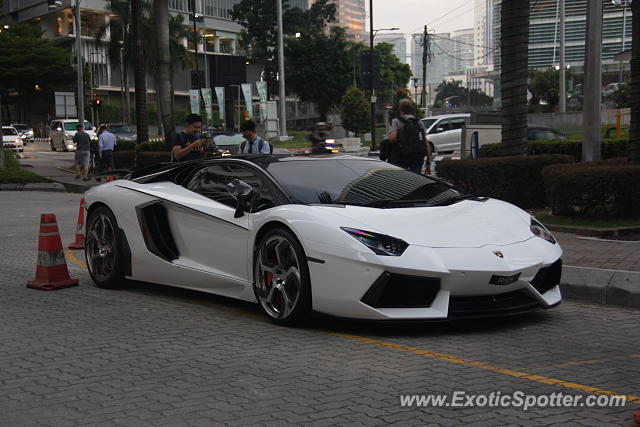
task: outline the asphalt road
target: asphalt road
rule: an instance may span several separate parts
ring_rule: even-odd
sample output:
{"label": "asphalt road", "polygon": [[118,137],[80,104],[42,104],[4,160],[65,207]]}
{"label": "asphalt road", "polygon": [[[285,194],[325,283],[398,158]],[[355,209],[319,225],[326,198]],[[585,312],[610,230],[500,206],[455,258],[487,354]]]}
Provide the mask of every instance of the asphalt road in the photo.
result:
{"label": "asphalt road", "polygon": [[[633,412],[640,409],[640,311],[566,301],[555,309],[503,319],[426,324],[368,324],[319,317],[298,328],[278,327],[264,320],[256,306],[205,294],[140,283],[115,291],[97,289],[82,266],[82,253],[66,254],[71,275],[80,279],[80,287],[45,293],[25,288],[26,281],[34,277],[40,212],[55,212],[65,246],[73,241],[80,195],[30,192],[0,192],[0,288],[0,426],[54,425],[286,425],[307,423],[315,425],[630,425]],[[541,404],[525,410],[522,406],[495,407],[478,396],[493,393],[498,397],[520,392]],[[624,394],[631,400],[623,407],[581,407],[590,396],[605,396],[609,393]],[[446,395],[448,400],[443,406],[402,407],[402,395]],[[579,397],[578,406],[542,405],[559,394]],[[476,395],[471,406],[452,407],[454,392]]]}

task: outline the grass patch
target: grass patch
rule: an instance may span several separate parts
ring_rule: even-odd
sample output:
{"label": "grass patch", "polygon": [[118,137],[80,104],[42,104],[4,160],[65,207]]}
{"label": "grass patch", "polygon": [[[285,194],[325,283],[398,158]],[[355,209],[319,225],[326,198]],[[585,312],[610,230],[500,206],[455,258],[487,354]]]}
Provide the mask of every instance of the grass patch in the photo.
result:
{"label": "grass patch", "polygon": [[4,157],[5,168],[0,169],[0,184],[4,184],[13,183],[17,184],[38,183],[42,183],[53,182],[46,178],[28,171],[21,169],[19,163],[12,150],[5,150]]}
{"label": "grass patch", "polygon": [[561,217],[543,213],[541,214],[535,215],[538,220],[544,224],[585,227],[600,228],[610,228],[633,227],[640,227],[640,219],[617,219],[607,220],[585,219],[581,218]]}

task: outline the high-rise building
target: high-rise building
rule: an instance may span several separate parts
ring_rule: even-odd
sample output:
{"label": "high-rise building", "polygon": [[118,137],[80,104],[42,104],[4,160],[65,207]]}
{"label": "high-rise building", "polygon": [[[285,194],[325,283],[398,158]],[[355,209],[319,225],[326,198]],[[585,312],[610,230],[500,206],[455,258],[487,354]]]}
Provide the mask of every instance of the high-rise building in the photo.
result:
{"label": "high-rise building", "polygon": [[474,65],[474,46],[475,48],[474,39],[475,34],[473,28],[465,29],[454,31],[451,38],[453,42],[454,70],[457,72],[464,71],[468,67]]}
{"label": "high-rise building", "polygon": [[[449,33],[438,33],[434,34],[430,34],[430,48],[431,58],[427,65],[427,70],[426,83],[437,85],[441,83],[446,75],[455,69],[454,49],[454,42]],[[422,83],[422,64],[423,58],[422,33],[412,34],[412,69],[415,77],[419,79],[420,87]]]}
{"label": "high-rise building", "polygon": [[493,0],[475,0],[474,19],[474,65],[478,66],[491,65],[493,60],[493,54],[492,50],[494,45],[494,35]]}
{"label": "high-rise building", "polygon": [[[336,8],[336,21],[329,24],[332,26],[339,26],[345,29],[346,35],[349,40],[357,42],[364,42],[366,37],[365,28],[366,15],[365,6],[365,0],[331,0],[331,3],[335,4]],[[309,4],[311,4],[316,0],[309,0]]]}
{"label": "high-rise building", "polygon": [[376,44],[383,43],[387,43],[393,45],[393,53],[397,56],[401,63],[407,63],[406,38],[405,34],[399,33],[379,33],[375,35],[374,42]]}

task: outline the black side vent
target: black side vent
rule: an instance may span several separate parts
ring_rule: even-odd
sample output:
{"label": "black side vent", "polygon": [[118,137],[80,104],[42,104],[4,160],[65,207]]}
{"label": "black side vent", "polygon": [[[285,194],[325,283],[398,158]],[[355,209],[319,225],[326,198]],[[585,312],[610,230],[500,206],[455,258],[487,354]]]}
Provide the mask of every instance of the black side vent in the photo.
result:
{"label": "black side vent", "polygon": [[165,206],[159,202],[153,202],[149,204],[136,207],[139,222],[144,240],[147,248],[151,253],[168,261],[175,260],[180,256],[174,240],[172,236]]}
{"label": "black side vent", "polygon": [[440,289],[440,279],[424,277],[395,274],[384,272],[368,290],[361,300],[364,303],[370,306],[378,308],[425,308],[430,307]]}
{"label": "black side vent", "polygon": [[548,267],[541,268],[531,282],[531,285],[541,294],[543,294],[560,283],[561,276],[562,270],[562,263],[561,259],[559,259]]}

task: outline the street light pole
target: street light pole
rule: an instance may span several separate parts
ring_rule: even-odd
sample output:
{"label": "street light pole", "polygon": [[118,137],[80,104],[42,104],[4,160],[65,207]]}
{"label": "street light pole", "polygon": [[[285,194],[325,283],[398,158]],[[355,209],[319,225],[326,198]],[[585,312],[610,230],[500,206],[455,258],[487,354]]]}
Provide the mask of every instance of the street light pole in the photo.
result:
{"label": "street light pole", "polygon": [[603,6],[602,0],[587,0],[586,42],[584,97],[583,111],[584,121],[584,135],[582,151],[582,161],[594,161],[601,160],[601,53]]}
{"label": "street light pole", "polygon": [[79,124],[84,124],[84,98],[83,75],[82,47],[81,34],[80,5],[81,0],[76,0],[76,4],[74,12],[75,23],[77,63],[77,82],[78,90],[77,97],[78,101],[77,112],[77,116]]}
{"label": "street light pole", "polygon": [[278,25],[278,48],[279,70],[279,86],[280,108],[280,138],[287,138],[286,119],[286,102],[285,79],[284,57],[283,24],[283,11],[282,0],[278,0],[277,3]]}
{"label": "street light pole", "polygon": [[560,97],[559,102],[559,109],[561,113],[566,112],[566,75],[565,52],[565,36],[564,32],[565,26],[565,0],[559,0],[560,16],[560,26],[559,24],[560,31],[560,59],[559,82],[559,92]]}
{"label": "street light pole", "polygon": [[[623,10],[623,16],[622,37],[622,47],[621,51],[625,51],[626,31],[626,14],[627,4],[626,6],[627,1],[623,0],[622,4]],[[621,59],[619,66],[619,83],[622,83],[623,79],[623,62]]]}
{"label": "street light pole", "polygon": [[374,151],[376,148],[376,121],[375,110],[376,104],[375,91],[373,87],[374,61],[373,55],[374,47],[374,40],[373,17],[373,0],[369,0],[369,4],[370,26],[370,44],[369,67],[370,72],[369,75],[369,84],[371,92],[371,96],[370,100],[371,104],[371,151]]}

